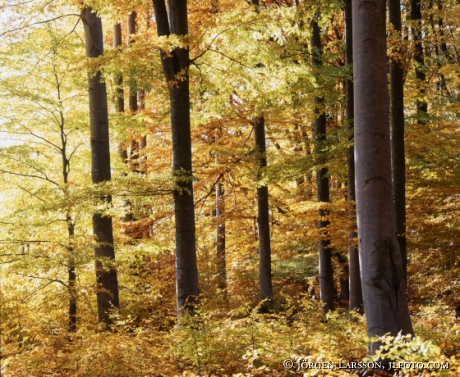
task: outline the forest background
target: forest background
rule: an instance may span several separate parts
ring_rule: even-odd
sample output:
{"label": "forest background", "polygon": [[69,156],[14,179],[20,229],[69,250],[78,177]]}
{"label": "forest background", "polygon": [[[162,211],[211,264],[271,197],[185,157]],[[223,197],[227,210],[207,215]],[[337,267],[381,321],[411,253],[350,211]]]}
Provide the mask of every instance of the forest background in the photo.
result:
{"label": "forest background", "polygon": [[[0,158],[0,266],[1,374],[5,376],[174,376],[350,375],[354,370],[286,370],[285,359],[345,363],[365,359],[369,340],[361,305],[349,309],[350,287],[349,249],[355,250],[353,203],[350,199],[349,155],[352,148],[351,118],[347,114],[347,86],[352,80],[352,67],[346,53],[346,3],[302,1],[188,1],[188,33],[161,34],[157,1],[66,3],[34,0],[25,2],[3,1],[1,5]],[[407,375],[458,375],[460,329],[454,310],[460,306],[458,252],[460,157],[456,135],[459,130],[459,5],[455,2],[401,2],[401,33],[387,22],[388,58],[402,69],[404,82],[405,198],[407,238],[407,286],[410,312],[416,338],[397,336],[382,339],[391,360],[449,363],[450,369],[406,369],[396,371]],[[175,253],[177,200],[188,197],[193,182],[195,230],[193,237],[185,241],[196,253],[200,297],[189,311],[177,311]],[[107,88],[111,162],[107,167],[112,178],[94,182],[94,135],[90,125],[87,71],[95,86],[104,82]],[[190,86],[190,104],[193,177],[181,170],[173,170],[172,92],[186,81]],[[112,219],[115,259],[96,254],[108,245],[93,236],[95,218]],[[88,53],[88,29],[97,17],[104,27],[104,54],[92,59]],[[190,51],[186,69],[176,71],[174,80],[168,79],[166,62],[178,51]],[[318,258],[322,251],[332,267],[330,295],[320,287]],[[261,195],[269,188],[268,239],[261,240]],[[117,295],[94,278],[96,261],[97,280],[116,271]],[[269,282],[261,282],[261,255],[269,256]],[[327,200],[319,198],[318,176],[331,192]],[[322,116],[327,125],[327,138],[316,126]],[[261,126],[265,133],[263,146],[256,135]],[[112,310],[100,310],[104,296]]]}

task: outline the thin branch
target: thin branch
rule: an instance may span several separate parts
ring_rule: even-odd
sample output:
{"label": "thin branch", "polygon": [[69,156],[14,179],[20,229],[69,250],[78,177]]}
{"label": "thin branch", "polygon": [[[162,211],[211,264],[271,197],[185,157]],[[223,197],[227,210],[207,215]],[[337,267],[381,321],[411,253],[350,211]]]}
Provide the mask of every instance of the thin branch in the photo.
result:
{"label": "thin branch", "polygon": [[[0,173],[2,173],[19,176],[30,178],[36,178],[47,181],[59,187],[61,187],[58,183],[50,179],[45,175],[44,177],[42,176],[31,174],[23,174],[5,170],[4,169],[0,169]],[[35,168],[38,172],[42,173],[42,172]]]}
{"label": "thin branch", "polygon": [[38,25],[55,21],[61,18],[72,16],[79,17],[80,19],[80,14],[65,14],[67,15],[58,16],[54,18],[46,20],[36,22],[16,28],[8,30],[0,34],[0,37],[3,37],[5,35],[10,34],[14,32],[22,30]]}
{"label": "thin branch", "polygon": [[195,202],[195,208],[200,202],[204,202],[201,205],[199,212],[200,215],[201,213],[201,211],[207,198],[213,193],[218,182],[223,178],[224,174],[225,173],[220,173],[216,181],[215,181],[206,195]]}

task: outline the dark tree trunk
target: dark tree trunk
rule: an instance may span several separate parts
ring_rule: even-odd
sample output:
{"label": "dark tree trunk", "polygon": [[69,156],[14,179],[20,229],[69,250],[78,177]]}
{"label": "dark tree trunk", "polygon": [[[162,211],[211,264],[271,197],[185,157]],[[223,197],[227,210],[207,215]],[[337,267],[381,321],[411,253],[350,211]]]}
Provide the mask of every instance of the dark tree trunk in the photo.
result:
{"label": "dark tree trunk", "polygon": [[[115,78],[116,89],[115,92],[115,109],[118,114],[124,112],[124,94],[123,85],[123,78],[121,74],[118,74]],[[114,24],[113,35],[113,47],[114,49],[118,48],[122,46],[122,34],[121,23]]]}
{"label": "dark tree trunk", "polygon": [[[355,0],[353,4],[353,41],[355,121],[355,148],[357,209],[359,248],[361,265],[363,296],[369,337],[382,336],[388,333],[394,336],[400,331],[404,334],[413,333],[408,307],[402,260],[396,233],[395,211],[393,202],[391,168],[391,149],[390,142],[386,44],[386,0]],[[369,345],[369,353],[373,354],[380,345],[372,341]]]}
{"label": "dark tree trunk", "polygon": [[[216,236],[216,246],[217,268],[217,288],[221,290],[224,294],[224,299],[226,300],[227,283],[226,264],[226,251],[225,220],[225,205],[224,184],[222,183],[223,177],[221,174],[220,179],[216,185]],[[218,129],[216,133],[216,144],[218,144],[220,137],[220,129]],[[219,154],[216,150],[215,162],[219,165]]]}
{"label": "dark tree trunk", "polygon": [[[137,80],[137,78],[131,77],[131,85],[129,89],[129,110],[132,112],[137,112],[138,108],[137,90],[137,86],[135,83]],[[132,46],[133,42],[132,35],[136,34],[137,22],[137,13],[134,11],[129,14],[128,22],[128,26],[129,44]]]}
{"label": "dark tree trunk", "polygon": [[[404,127],[405,126],[404,109],[404,71],[402,63],[399,58],[393,58],[390,62],[390,79],[391,83],[390,102],[391,149],[392,155],[392,174],[396,223],[397,237],[401,252],[405,282],[407,288],[407,260],[406,237],[406,217],[405,166]],[[389,0],[389,20],[398,36],[401,37],[401,9],[399,0]]]}
{"label": "dark tree trunk", "polygon": [[[176,178],[175,185],[174,198],[176,229],[176,268],[177,302],[179,314],[182,310],[192,309],[192,305],[199,293],[195,238],[195,226],[192,171],[191,131],[190,114],[189,73],[189,48],[176,48],[171,53],[172,57],[167,57],[165,53],[161,51],[161,56],[164,72],[168,85],[170,97],[173,150],[173,174]],[[187,0],[168,0],[169,12],[167,12],[164,0],[153,0],[158,33],[159,36],[167,36],[171,34],[182,36],[188,36]]]}
{"label": "dark tree trunk", "polygon": [[[129,89],[129,109],[130,113],[137,113],[139,108],[138,103],[138,79],[133,72],[130,82],[131,82]],[[140,146],[139,145],[139,141],[135,140],[130,140],[129,155],[128,157],[131,162],[130,169],[135,172],[140,172],[140,168],[138,159]],[[128,27],[129,45],[132,45],[134,42],[133,37],[136,33],[137,29],[137,13],[134,11],[129,14],[128,21]],[[131,212],[130,217],[130,221],[134,220],[134,216]]]}
{"label": "dark tree trunk", "polygon": [[[330,215],[327,209],[319,209],[319,215],[320,219],[318,223],[321,238],[319,242],[319,271],[320,299],[324,302],[323,310],[327,312],[334,309],[334,284],[332,262],[332,252],[327,228],[330,221],[326,218]],[[315,113],[317,117],[315,121],[315,139],[318,156],[318,162],[322,165],[325,161],[324,153],[322,144],[326,141],[326,116],[324,108],[324,98],[316,96],[314,99],[315,107]],[[325,166],[317,171],[317,202],[330,203],[328,169]],[[312,35],[311,42],[313,58],[313,65],[318,67],[322,66],[322,50],[319,24],[314,20],[311,25],[312,29]]]}
{"label": "dark tree trunk", "polygon": [[[273,306],[273,291],[271,265],[271,250],[269,208],[268,186],[264,185],[257,188],[257,202],[258,214],[257,218],[259,246],[259,294],[261,300],[266,300],[261,311],[270,311]],[[267,166],[266,155],[265,126],[265,117],[262,115],[253,123],[255,136],[255,148],[258,155],[259,173],[258,171],[257,180],[262,178],[262,170]],[[260,0],[252,0],[252,4],[257,12],[259,12]]]}
{"label": "dark tree trunk", "polygon": [[[424,53],[421,28],[422,26],[421,0],[410,0],[410,17],[411,21],[415,21],[415,25],[412,29],[412,33],[415,46],[414,52],[415,68],[415,72],[418,85],[422,87],[420,91],[420,96],[424,96],[424,92],[423,86],[425,85],[426,77],[425,70]],[[425,125],[428,111],[428,106],[426,101],[418,99],[416,102],[418,122]]]}
{"label": "dark tree trunk", "polygon": [[[355,203],[356,199],[355,190],[355,171],[354,148],[352,145],[348,150],[347,171],[349,211],[350,230],[348,235],[349,239],[348,253],[349,257],[349,309],[363,313],[363,302],[359,261],[359,252],[354,240],[357,238],[356,227],[356,208]],[[353,65],[353,45],[351,0],[346,0],[344,7],[345,12],[346,42],[346,65]],[[346,84],[346,115],[349,133],[349,140],[353,141],[354,123],[354,85],[352,79],[347,79]]]}
{"label": "dark tree trunk", "polygon": [[216,218],[217,222],[216,243],[217,269],[217,287],[225,293],[227,288],[226,264],[225,225],[225,216],[224,218],[225,205],[224,186],[222,182],[219,181],[216,185]]}
{"label": "dark tree trunk", "polygon": [[[98,317],[99,322],[107,325],[111,325],[110,311],[119,308],[119,298],[117,272],[115,266],[115,255],[113,241],[112,218],[96,211],[93,215],[93,230],[95,238],[96,275],[97,289]],[[106,84],[101,81],[101,71],[94,74],[88,73],[89,100],[92,166],[92,180],[93,184],[110,181],[111,177],[108,123],[108,114]],[[88,58],[95,58],[103,55],[103,37],[101,20],[89,6],[82,10],[81,15],[85,31],[86,54]],[[112,197],[101,197],[97,200],[110,204]]]}
{"label": "dark tree trunk", "polygon": [[[272,285],[271,262],[270,228],[269,221],[269,206],[268,187],[265,185],[257,188],[257,199],[258,215],[257,219],[259,244],[259,292],[261,300],[268,300],[262,309],[269,310],[272,305],[273,289]],[[267,166],[266,156],[265,125],[265,121],[263,116],[262,116],[254,122],[255,146],[258,156],[259,172],[256,180],[260,180],[262,177],[261,171]]]}

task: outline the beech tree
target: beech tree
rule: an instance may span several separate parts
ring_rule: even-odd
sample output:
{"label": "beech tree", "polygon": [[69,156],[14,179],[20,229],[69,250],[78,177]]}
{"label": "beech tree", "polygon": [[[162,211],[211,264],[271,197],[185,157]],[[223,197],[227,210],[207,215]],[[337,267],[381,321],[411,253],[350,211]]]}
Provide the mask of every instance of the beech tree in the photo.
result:
{"label": "beech tree", "polygon": [[[390,80],[391,84],[390,99],[390,115],[391,137],[392,165],[392,174],[396,220],[397,235],[402,257],[405,280],[407,285],[407,259],[406,240],[406,185],[404,133],[405,126],[404,107],[404,68],[401,59],[401,51],[395,51],[390,62]],[[394,29],[396,43],[401,42],[401,12],[399,0],[389,0],[388,4],[389,8],[389,20]]]}
{"label": "beech tree", "polygon": [[[222,290],[224,294],[224,298],[226,298],[227,292],[226,254],[225,217],[225,190],[223,180],[224,175],[221,173],[216,184],[215,192],[216,196],[215,216],[216,218],[216,244],[217,278],[217,288]],[[215,140],[216,146],[218,145],[221,134],[220,127],[217,128]],[[215,160],[216,164],[219,164],[219,152],[215,151]]]}
{"label": "beech tree", "polygon": [[[319,249],[319,268],[320,298],[324,303],[324,311],[327,312],[334,309],[334,284],[332,264],[332,252],[327,228],[329,224],[328,216],[329,212],[327,209],[319,209],[318,213],[319,217],[318,226],[320,232]],[[323,164],[326,162],[324,158],[323,144],[326,140],[326,129],[327,123],[323,96],[315,96],[314,100],[315,106],[315,137],[317,152],[320,155],[318,163]],[[317,172],[317,200],[321,203],[330,203],[329,184],[328,171],[327,167],[321,167]],[[313,66],[322,67],[322,52],[320,28],[316,19],[312,22],[312,32],[311,43],[313,59]],[[315,19],[320,15],[315,14]]]}
{"label": "beech tree", "polygon": [[[347,181],[348,187],[347,198],[349,202],[349,219],[351,223],[351,228],[348,235],[349,239],[348,251],[349,263],[349,310],[355,310],[362,311],[363,302],[359,261],[359,254],[358,247],[355,246],[355,238],[357,237],[356,228],[356,208],[355,203],[356,199],[355,180],[354,146],[348,148],[347,165]],[[345,25],[345,61],[347,65],[353,65],[353,53],[352,0],[347,0],[344,5]],[[354,126],[354,84],[351,78],[348,78],[346,82],[346,116],[349,133],[349,140],[353,140]]]}
{"label": "beech tree", "polygon": [[[270,308],[273,294],[271,266],[271,255],[270,236],[268,190],[267,185],[262,185],[257,188],[257,207],[258,211],[257,216],[259,248],[259,291],[261,300],[269,300],[265,306],[266,311]],[[265,118],[262,116],[254,122],[254,128],[256,151],[258,155],[259,171],[257,178],[259,181],[262,177],[261,170],[267,166],[266,156],[265,133]]]}
{"label": "beech tree", "polygon": [[[417,85],[421,88],[418,96],[422,97],[426,92],[424,88],[426,78],[424,50],[422,38],[422,15],[421,0],[410,0],[410,18],[413,23],[411,30],[414,44],[414,54],[415,72],[416,80],[418,81]],[[426,119],[428,111],[428,104],[423,98],[419,98],[416,100],[417,116],[418,122],[422,124],[426,123]]]}
{"label": "beech tree", "polygon": [[[199,293],[196,252],[192,162],[190,108],[189,71],[190,60],[188,46],[174,48],[176,49],[167,54],[163,50],[160,54],[164,73],[168,86],[171,110],[171,122],[173,149],[173,175],[175,179],[174,200],[174,209],[176,228],[176,272],[177,306],[179,311],[191,308]],[[153,0],[158,36],[167,36],[174,34],[184,39],[185,45],[188,32],[187,0],[169,0],[167,12],[164,0]]]}
{"label": "beech tree", "polygon": [[[1,374],[7,376],[83,375],[94,376],[296,374],[302,360],[333,362],[337,368],[319,372],[327,376],[346,377],[352,365],[366,354],[366,322],[341,309],[324,316],[318,281],[318,234],[333,247],[337,271],[346,270],[344,254],[357,236],[350,228],[354,215],[346,198],[354,177],[351,164],[347,178],[346,163],[352,142],[349,134],[353,119],[350,89],[345,122],[345,84],[351,65],[349,37],[349,13],[344,19],[340,3],[314,3],[289,0],[261,1],[257,13],[251,1],[188,2],[188,34],[171,34],[171,22],[177,14],[163,2],[163,18],[152,14],[151,2],[110,2],[93,4],[108,26],[122,19],[124,47],[107,47],[97,59],[85,58],[78,5],[45,0],[7,1],[4,10],[5,23],[0,24],[0,104],[4,110],[0,117],[0,290]],[[454,315],[460,288],[458,281],[459,210],[458,95],[460,84],[456,54],[459,50],[458,3],[428,4],[423,32],[426,76],[424,98],[431,112],[424,125],[417,122],[415,104],[419,94],[414,68],[407,70],[405,93],[406,130],[407,207],[411,312],[417,329],[425,337],[384,336],[380,354],[367,356],[372,360],[439,362],[442,370],[429,372],[441,376],[457,375],[458,334]],[[370,334],[411,332],[405,317],[402,263],[398,255],[392,198],[388,133],[387,64],[400,56],[405,68],[414,63],[412,33],[404,40],[388,29],[388,56],[378,43],[385,40],[384,21],[368,15],[378,8],[384,13],[384,1],[358,3],[358,30],[364,30],[358,43],[357,143],[359,239]],[[102,71],[109,98],[119,99],[139,89],[145,88],[145,101],[137,93],[138,109],[121,114],[116,99],[110,124],[111,152],[115,155],[118,140],[128,152],[130,142],[147,134],[149,144],[136,160],[112,158],[112,181],[93,184],[90,177],[91,151],[86,75],[89,66],[92,74]],[[121,304],[112,332],[95,332],[97,316],[92,221],[93,211],[112,216]],[[194,316],[177,316],[175,252],[184,252],[184,241],[176,251],[175,199],[180,195],[194,198],[195,237],[186,238],[197,263],[200,273],[200,301],[193,304]],[[270,221],[271,269],[276,311],[267,315],[260,310],[259,253],[256,188],[270,185]],[[193,170],[171,173],[172,151],[178,138],[172,134],[170,116],[183,106],[190,116]],[[318,202],[316,179],[326,166],[330,202]],[[263,119],[264,150],[254,147],[254,121]],[[71,297],[78,297],[78,333],[71,333]],[[126,22],[134,10],[138,18],[136,33],[130,35]],[[327,131],[315,130],[314,123],[326,112]],[[318,228],[318,209],[330,211],[321,220],[329,220],[328,227]],[[133,221],[123,222],[128,199],[132,204]],[[188,95],[175,96],[186,78],[189,84]],[[167,19],[163,36],[151,29]],[[197,274],[193,264],[182,264],[193,278]],[[368,57],[377,44],[379,55],[370,63]],[[191,50],[179,72],[183,49]],[[404,33],[412,27],[412,21],[402,19]],[[316,28],[312,28],[313,13],[320,10]],[[59,44],[57,60],[48,46]],[[109,258],[100,258],[105,268],[114,266]],[[188,290],[185,308],[196,298]],[[367,32],[375,26],[380,27],[378,37]],[[172,73],[165,81],[163,63]],[[14,34],[3,34],[6,28],[18,29]],[[61,114],[67,130],[60,132]],[[58,100],[56,86],[60,86],[62,102]],[[181,284],[189,284],[180,270]],[[69,276],[69,267],[75,267],[75,276]],[[343,309],[347,301],[333,302]],[[303,371],[307,375],[318,374],[318,370]],[[216,276],[216,243],[219,268]],[[67,156],[61,154],[63,140]]]}
{"label": "beech tree", "polygon": [[[272,305],[273,288],[272,283],[271,260],[270,222],[269,215],[269,201],[268,186],[264,184],[257,187],[257,224],[259,247],[259,292],[261,300],[268,300],[264,306],[263,310],[269,310]],[[262,114],[253,123],[255,139],[255,150],[258,155],[257,159],[259,167],[257,176],[257,180],[261,180],[262,176],[262,170],[267,167],[266,152],[265,118]],[[254,5],[257,12],[259,11],[260,0],[252,0],[252,5]]]}
{"label": "beech tree", "polygon": [[[113,322],[110,314],[111,310],[119,308],[118,278],[116,269],[112,221],[111,217],[99,211],[94,211],[93,216],[93,230],[95,238],[96,276],[97,288],[98,318],[99,322],[109,325]],[[91,141],[91,155],[92,167],[91,172],[93,185],[111,181],[107,96],[106,86],[102,79],[102,75],[99,70],[96,74],[88,72],[88,83]],[[91,7],[84,7],[81,12],[81,17],[84,26],[86,54],[88,58],[96,58],[103,55],[103,41],[102,21]],[[109,206],[111,202],[111,196],[104,196],[94,199]]]}
{"label": "beech tree", "polygon": [[[382,336],[388,333],[395,336],[401,331],[405,334],[412,334],[413,330],[409,314],[402,258],[396,234],[395,211],[393,203],[391,169],[391,149],[390,142],[386,47],[386,0],[365,1],[359,0],[353,2],[353,61],[355,116],[355,133],[356,192],[359,248],[361,264],[363,296],[369,337]],[[369,345],[369,353],[373,354],[380,345],[372,341]]]}

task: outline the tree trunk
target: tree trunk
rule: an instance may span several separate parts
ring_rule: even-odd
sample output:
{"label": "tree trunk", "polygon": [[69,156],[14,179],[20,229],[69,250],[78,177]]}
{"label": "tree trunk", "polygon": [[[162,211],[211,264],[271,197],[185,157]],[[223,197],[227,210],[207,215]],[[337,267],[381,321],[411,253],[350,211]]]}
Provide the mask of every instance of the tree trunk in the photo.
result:
{"label": "tree trunk", "polygon": [[[124,112],[124,97],[123,82],[123,78],[121,74],[117,74],[115,78],[116,89],[115,92],[115,110],[118,114]],[[113,48],[116,49],[122,46],[122,34],[121,23],[114,24],[113,35]]]}
{"label": "tree trunk", "polygon": [[74,235],[75,225],[72,220],[69,213],[67,219],[69,242],[69,249],[68,247],[69,255],[68,278],[69,304],[69,324],[68,326],[69,332],[75,332],[77,329],[77,302],[76,281],[77,275],[76,275],[74,239]]}
{"label": "tree trunk", "polygon": [[[394,336],[401,330],[404,334],[413,333],[407,301],[402,259],[396,235],[395,214],[392,191],[391,160],[387,74],[386,39],[386,0],[358,0],[353,3],[353,49],[355,96],[355,141],[356,187],[359,248],[360,253],[363,295],[369,337],[382,336],[388,333]],[[369,345],[369,353],[373,354],[380,345],[372,341]]]}
{"label": "tree trunk", "polygon": [[[222,182],[223,179],[221,175],[221,179],[216,183],[216,226],[217,224],[216,233],[216,246],[217,268],[217,288],[221,290],[224,294],[224,299],[227,300],[226,294],[227,288],[226,259],[226,251],[225,220],[225,205],[224,186]],[[220,129],[218,129],[216,133],[216,145],[219,141],[220,135]],[[219,165],[219,154],[216,150],[215,162]]]}
{"label": "tree trunk", "polygon": [[[93,230],[95,238],[96,275],[97,289],[98,318],[99,322],[109,326],[112,322],[109,311],[119,308],[119,298],[117,272],[114,265],[115,255],[113,241],[112,218],[99,212],[93,212]],[[89,100],[92,166],[92,183],[97,184],[111,180],[108,120],[107,96],[105,83],[101,81],[101,73],[99,70],[96,74],[88,73]],[[88,58],[95,58],[103,55],[103,37],[101,20],[89,6],[81,10],[81,17],[84,25],[85,35],[86,54]],[[110,206],[111,196],[96,198]]]}
{"label": "tree trunk", "polygon": [[[415,46],[414,53],[416,79],[418,81],[417,85],[422,88],[420,91],[420,96],[424,95],[425,91],[423,88],[424,84],[425,86],[426,76],[424,69],[425,64],[424,61],[424,53],[422,41],[422,34],[421,27],[422,25],[421,0],[410,0],[410,17],[411,21],[415,21],[416,26],[412,27],[412,33]],[[425,124],[428,111],[427,101],[418,99],[416,102],[417,114],[417,119],[420,124]]]}
{"label": "tree trunk", "polygon": [[225,293],[227,288],[226,263],[226,259],[225,252],[226,254],[225,235],[225,227],[224,208],[225,204],[224,187],[223,183],[219,181],[216,185],[216,218],[217,222],[216,243],[217,269],[217,288]]}
{"label": "tree trunk", "polygon": [[[266,300],[264,304],[261,308],[262,311],[270,311],[273,306],[273,292],[271,266],[271,248],[269,214],[269,204],[268,187],[264,185],[257,188],[257,205],[258,211],[257,222],[259,245],[259,295],[261,300]],[[262,114],[253,124],[254,128],[256,153],[258,153],[258,160],[259,168],[257,176],[258,182],[262,177],[261,171],[267,166],[266,155],[265,124],[265,119]],[[260,0],[252,0],[252,4],[257,12],[259,12]]]}
{"label": "tree trunk", "polygon": [[[137,89],[137,85],[133,84],[137,81],[137,78],[131,77],[131,85],[129,89],[129,110],[134,113],[138,111]],[[132,38],[133,35],[136,34],[137,22],[137,13],[134,11],[129,14],[128,25],[129,45],[132,45],[134,42]]]}
{"label": "tree trunk", "polygon": [[[350,230],[348,235],[349,241],[348,251],[349,259],[349,309],[363,313],[363,302],[359,261],[359,252],[354,240],[357,236],[356,229],[356,208],[355,203],[356,199],[355,190],[355,172],[354,147],[352,146],[348,149],[347,172],[349,211]],[[352,22],[352,9],[351,0],[346,0],[344,7],[345,12],[346,42],[346,65],[353,65],[353,45]],[[347,79],[346,84],[346,115],[349,133],[349,140],[353,142],[354,122],[354,85],[352,79]]]}
{"label": "tree trunk", "polygon": [[[327,230],[329,223],[328,216],[330,212],[326,209],[320,209],[318,214],[320,219],[318,225],[321,239],[319,241],[319,271],[320,299],[324,302],[323,311],[327,312],[334,309],[334,284],[332,262],[332,251],[330,247],[330,242]],[[326,115],[324,109],[324,97],[315,96],[314,100],[315,106],[315,113],[317,117],[315,121],[315,133],[316,151],[318,154],[318,163],[323,164],[325,161],[324,153],[322,144],[326,141]],[[330,203],[328,169],[325,166],[317,171],[317,202]],[[311,41],[313,60],[313,66],[322,67],[322,50],[319,24],[314,20],[311,25],[312,29],[312,36]]]}
{"label": "tree trunk", "polygon": [[[138,79],[133,71],[130,80],[131,84],[129,88],[129,110],[131,114],[137,113],[139,108],[138,103]],[[129,153],[128,157],[130,161],[130,167],[132,171],[136,172],[140,172],[140,167],[138,159],[140,146],[139,145],[139,141],[135,140],[130,141]],[[128,21],[128,31],[129,45],[131,46],[134,42],[132,37],[136,34],[137,28],[137,13],[134,11],[129,14]],[[130,221],[134,221],[134,216],[131,212]]]}
{"label": "tree trunk", "polygon": [[[192,309],[192,305],[199,293],[197,264],[195,242],[195,224],[193,190],[190,109],[189,78],[189,48],[176,48],[171,53],[172,57],[167,57],[165,53],[161,52],[163,68],[169,90],[171,110],[171,118],[173,149],[173,173],[175,180],[174,202],[176,227],[176,268],[177,302],[179,315],[183,310]],[[180,36],[188,36],[187,1],[181,0],[168,0],[169,12],[167,12],[164,0],[153,0],[158,33],[159,36],[168,36],[173,33]]]}
{"label": "tree trunk", "polygon": [[[259,291],[261,300],[267,300],[262,309],[266,311],[271,309],[272,305],[273,289],[272,284],[271,261],[270,227],[269,222],[269,206],[268,187],[264,185],[257,188],[257,201],[258,215],[257,219],[259,244]],[[262,177],[261,170],[267,166],[266,156],[265,125],[265,121],[263,115],[254,122],[255,146],[256,152],[259,156],[258,160],[259,170],[257,177],[258,182]]]}
{"label": "tree trunk", "polygon": [[[406,237],[406,223],[405,160],[404,131],[405,122],[404,113],[404,70],[401,60],[397,57],[390,60],[390,80],[391,84],[390,101],[391,148],[392,160],[392,174],[396,223],[397,237],[401,252],[405,283],[407,288],[407,260]],[[400,38],[401,36],[401,9],[399,0],[389,0],[389,21]]]}

